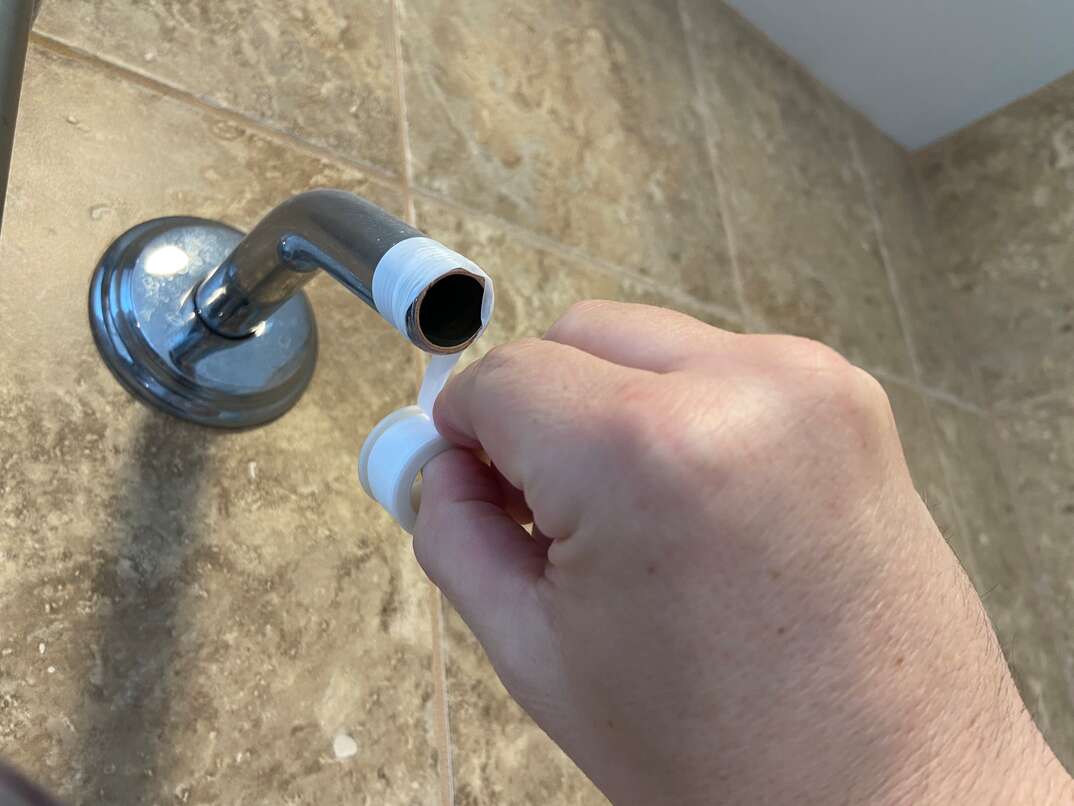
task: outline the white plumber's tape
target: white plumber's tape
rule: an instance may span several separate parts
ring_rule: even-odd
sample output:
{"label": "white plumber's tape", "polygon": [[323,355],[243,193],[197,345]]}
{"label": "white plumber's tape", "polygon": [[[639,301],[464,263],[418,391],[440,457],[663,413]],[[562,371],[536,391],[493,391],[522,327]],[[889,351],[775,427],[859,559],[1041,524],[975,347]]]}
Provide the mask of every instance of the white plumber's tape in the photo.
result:
{"label": "white plumber's tape", "polygon": [[410,406],[391,413],[376,426],[363,444],[359,458],[359,477],[365,491],[388,511],[405,531],[412,533],[417,517],[415,484],[421,471],[430,460],[452,447],[437,431],[430,417],[418,406]]}
{"label": "white plumber's tape", "polygon": [[[365,492],[386,509],[405,531],[412,533],[417,517],[417,482],[424,467],[435,457],[453,447],[437,431],[431,417],[433,406],[459,360],[460,354],[430,357],[419,393],[418,404],[391,413],[374,428],[363,444],[358,461],[359,478]],[[494,290],[491,278],[470,260],[429,238],[419,237],[402,241],[391,248],[378,263],[373,276],[373,295],[376,308],[386,320],[406,337],[406,314],[420,294],[440,278],[462,268],[484,280],[480,334],[489,324],[494,306]]]}

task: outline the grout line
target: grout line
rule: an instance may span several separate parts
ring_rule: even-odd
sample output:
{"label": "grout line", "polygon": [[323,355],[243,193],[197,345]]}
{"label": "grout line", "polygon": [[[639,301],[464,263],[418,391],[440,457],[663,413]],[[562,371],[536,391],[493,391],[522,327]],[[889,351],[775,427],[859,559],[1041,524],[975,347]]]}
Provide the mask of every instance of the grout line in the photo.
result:
{"label": "grout line", "polygon": [[[932,245],[938,246],[943,239],[936,222],[937,218],[932,202],[932,196],[927,192],[916,155],[908,152],[907,156],[918,203],[924,212],[923,233],[926,254],[930,254]],[[969,379],[977,390],[986,401],[985,405],[965,401],[952,393],[937,389],[928,390],[933,396],[951,403],[983,413],[990,413],[996,404],[984,394],[985,387],[978,371],[971,362],[969,366]],[[920,378],[924,387],[923,371]]]}
{"label": "grout line", "polygon": [[[433,191],[414,186],[401,47],[401,31],[396,30],[396,65],[400,111],[400,132],[404,171],[402,179],[374,165],[348,157],[246,116],[199,96],[35,30],[31,32],[31,43],[43,49],[117,75],[130,82],[149,90],[234,122],[267,138],[316,158],[357,168],[368,174],[368,179],[402,191],[406,200],[408,223],[417,226],[413,205],[414,196],[423,197],[470,216],[485,219],[508,231],[520,241],[573,262],[582,262],[606,275],[629,279],[679,302],[692,305],[732,321],[738,320],[749,327],[747,309],[742,298],[737,300],[740,310],[733,310],[715,302],[705,301],[660,284],[648,277],[554,240],[490,213],[472,208]],[[875,375],[896,382],[915,385],[927,396],[978,414],[987,414],[987,410],[945,391],[924,385],[915,371],[915,381],[886,370],[864,367]],[[687,32],[686,39],[696,89],[698,78],[696,67],[697,53]],[[741,293],[741,277],[735,250],[732,246],[732,265],[737,293]],[[392,0],[393,26],[398,26],[401,0]],[[682,0],[677,1],[684,32],[689,23]],[[729,217],[722,212],[730,246],[733,240]],[[915,167],[914,174],[919,195],[924,198],[919,172]],[[723,209],[723,185],[717,174],[716,181]],[[710,118],[705,114],[702,119],[707,128]],[[858,153],[857,171],[863,170]],[[897,310],[900,320],[904,320],[904,311]],[[876,213],[870,194],[870,207]],[[871,194],[871,184],[866,191]]]}
{"label": "grout line", "polygon": [[878,379],[888,382],[917,389],[919,386],[913,378],[908,378],[900,374],[884,368],[876,367],[872,367],[865,364],[855,364],[860,368],[875,376]]}
{"label": "grout line", "polygon": [[[454,791],[452,751],[445,656],[443,605],[439,589],[430,581],[426,584],[428,590],[432,656],[431,660],[434,691],[434,730],[437,754],[438,799],[440,806],[454,806]],[[409,119],[406,90],[402,32],[402,0],[389,0],[390,5],[400,154],[403,168],[402,188],[406,222],[417,229],[417,217],[413,191],[413,162],[409,131]],[[425,363],[419,350],[413,350],[418,385],[425,375]]]}
{"label": "grout line", "polygon": [[[974,402],[965,400],[951,392],[926,384],[918,353],[908,325],[909,318],[901,295],[898,291],[897,274],[893,268],[889,266],[890,257],[882,238],[882,253],[895,296],[896,312],[905,336],[916,383],[926,397],[941,401],[960,409],[984,416],[989,416],[992,406],[982,406]],[[934,218],[932,209],[912,153],[904,151],[904,157],[908,162],[917,204],[923,209],[925,232],[921,234],[924,239],[923,259],[930,260],[931,251],[928,247],[930,242],[939,237],[938,233],[934,231]],[[871,207],[875,208],[874,189],[871,183],[867,182],[866,187]],[[882,232],[883,227],[882,220],[876,212],[876,224]],[[864,162],[859,153],[859,170],[864,170]]]}
{"label": "grout line", "polygon": [[[948,392],[926,386],[897,278],[887,245],[876,197],[876,190],[867,173],[856,131],[851,126],[851,140],[855,163],[863,181],[881,252],[918,390],[925,398],[927,419],[934,435],[940,433],[939,423],[929,399],[941,401],[983,419],[985,447],[994,462],[1004,491],[1013,504],[1018,501],[998,444],[998,437],[992,416],[993,404],[986,408],[967,402]],[[964,504],[956,494],[955,481],[957,474],[947,450],[939,449],[937,453],[939,467],[956,527],[960,535],[965,556],[959,558],[974,587],[983,582],[977,561],[978,551],[964,514]],[[1041,605],[1039,592],[1032,585],[1024,592],[1030,605],[1034,628],[1055,635],[1058,626]],[[925,227],[933,227],[932,210],[912,153],[907,152],[905,156],[912,174],[917,203],[923,206],[926,214]],[[1000,645],[1005,663],[1013,675],[1019,657],[1016,635],[1001,635],[993,623],[992,628]],[[1013,508],[1014,525],[1020,534],[1017,543],[1024,566],[1031,569],[1033,565],[1024,537],[1027,533],[1022,508],[1016,504]]]}
{"label": "grout line", "polygon": [[402,192],[407,205],[407,218],[412,221],[411,212],[414,197],[419,196],[442,204],[471,216],[481,217],[506,229],[520,240],[567,259],[584,262],[606,274],[630,279],[661,293],[671,299],[700,308],[731,321],[742,321],[742,313],[717,303],[698,299],[676,289],[663,286],[649,277],[561,243],[482,210],[474,209],[434,192],[415,186],[412,177],[412,153],[409,147],[409,129],[408,125],[404,149],[404,177],[397,176],[378,166],[361,161],[318,145],[177,87],[37,31],[31,33],[31,42],[36,46],[103,71],[113,73],[135,85],[226,119],[279,144],[289,147],[313,157],[362,171],[369,180]]}
{"label": "grout line", "polygon": [[[924,399],[927,424],[935,440],[940,433],[939,423],[928,398],[938,399],[974,413],[981,413],[977,407],[972,407],[940,390],[926,388],[922,381],[922,373],[914,342],[910,334],[908,317],[901,295],[876,197],[876,189],[867,172],[856,128],[851,120],[847,127],[849,135],[852,161],[863,185],[878,246],[910,363],[914,386]],[[945,494],[950,502],[950,509],[965,556],[958,558],[973,585],[980,577],[973,539],[963,512],[963,504],[955,494],[954,473],[947,450],[941,449],[936,452]],[[918,203],[923,201],[919,194]]]}
{"label": "grout line", "polygon": [[[987,412],[978,405],[965,401],[946,391],[926,386],[923,381],[923,374],[916,346],[911,331],[909,317],[892,260],[876,196],[876,187],[869,177],[855,125],[851,122],[848,126],[853,160],[855,167],[864,186],[867,202],[883,265],[910,363],[913,380],[908,381],[892,373],[881,370],[870,370],[876,375],[905,383],[911,383],[927,397],[945,402],[960,409],[982,415]],[[925,202],[915,181],[914,191],[918,193],[918,203]],[[909,161],[910,156],[907,152],[903,157]]]}
{"label": "grout line", "polygon": [[[388,0],[390,7],[390,20],[393,44],[393,67],[395,74],[398,129],[400,157],[403,168],[403,181],[402,190],[405,222],[418,229],[417,215],[412,190],[413,181],[412,156],[410,145],[408,110],[405,87],[405,70],[402,45],[402,0]],[[423,353],[416,348],[412,351],[417,386],[420,387],[424,379],[426,363]]]}
{"label": "grout line", "polygon": [[919,382],[915,378],[902,375],[883,368],[872,367],[867,365],[858,365],[863,369],[883,381],[911,388],[928,398],[946,403],[955,408],[984,417],[989,416],[989,411],[975,404],[963,400],[944,390],[931,387]]}
{"label": "grout line", "polygon": [[447,692],[444,621],[442,597],[438,588],[430,581],[427,584],[430,607],[430,623],[432,634],[432,662],[434,678],[434,696],[435,722],[434,729],[438,755],[439,803],[443,806],[454,806],[453,758]]}
{"label": "grout line", "polygon": [[[438,193],[414,186],[412,175],[412,154],[409,141],[409,126],[403,133],[404,177],[396,176],[375,165],[354,159],[281,130],[182,89],[39,32],[33,32],[30,39],[35,45],[107,72],[113,72],[130,82],[149,90],[227,119],[276,142],[317,158],[355,168],[367,174],[369,179],[389,186],[403,193],[407,207],[407,219],[413,224],[413,198],[418,196],[435,201],[472,216],[482,217],[510,231],[520,239],[559,256],[589,264],[607,274],[631,279],[662,293],[671,299],[687,303],[733,321],[743,319],[742,313],[717,303],[698,299],[678,290],[661,285],[651,278],[554,240],[484,211],[468,207]],[[399,103],[406,105],[405,88],[400,84]]]}
{"label": "grout line", "polygon": [[[866,184],[867,195],[878,230],[882,256],[888,272],[897,311],[904,333],[917,386],[925,398],[927,415],[932,433],[939,434],[939,425],[929,398],[941,401],[982,418],[987,449],[992,458],[1004,491],[1012,503],[1014,525],[1020,534],[1017,543],[1026,569],[1034,567],[1025,537],[1028,533],[1023,508],[1019,505],[1008,467],[1000,450],[993,412],[1005,408],[990,401],[987,408],[967,402],[948,392],[926,386],[913,339],[907,325],[908,320],[883,235],[882,224],[876,204],[875,190],[866,173],[857,138],[854,132],[856,161]],[[939,449],[936,454],[956,527],[961,535],[966,557],[960,558],[974,588],[981,579],[976,547],[963,512],[964,504],[955,493],[956,470],[947,450]],[[929,146],[916,152],[906,152],[905,156],[913,179],[913,189],[925,214],[924,226],[928,228],[922,237],[939,238],[939,233],[934,231],[935,220],[930,197],[925,191],[918,160],[924,151],[935,146]],[[1055,636],[1058,629],[1055,619],[1042,605],[1040,592],[1032,585],[1025,590],[1026,599],[1030,604],[1034,628]],[[1016,635],[1001,636],[993,623],[993,630],[1001,647],[1005,663],[1013,674],[1019,658]],[[1074,703],[1068,695],[1067,703]]]}
{"label": "grout line", "polygon": [[[400,132],[404,169],[402,180],[378,167],[340,154],[253,119],[213,102],[40,32],[32,31],[31,42],[38,47],[87,64],[94,68],[118,74],[122,78],[141,87],[232,121],[273,141],[326,161],[344,164],[370,174],[369,179],[402,191],[406,200],[408,222],[417,226],[412,200],[419,195],[471,216],[483,218],[509,231],[519,240],[568,260],[583,263],[607,275],[627,278],[677,301],[692,305],[729,320],[740,320],[744,326],[749,326],[746,306],[740,297],[738,312],[714,302],[700,300],[677,290],[661,285],[650,278],[556,241],[487,212],[471,208],[435,192],[413,186],[412,167],[405,89],[402,70],[401,33],[397,36],[396,69],[399,80]],[[986,414],[987,410],[945,391],[923,385],[913,350],[911,356],[916,380],[910,380],[885,370],[869,367],[864,368],[880,377],[897,382],[916,384],[926,396],[978,414]],[[736,292],[741,293],[740,271],[732,248],[732,267],[735,278]],[[866,184],[875,226],[881,226],[876,211],[871,183]],[[692,73],[696,84],[696,53],[687,34]],[[863,173],[863,162],[852,132],[857,170]],[[722,213],[730,247],[733,240],[729,217]],[[897,313],[906,335],[905,312],[897,301]],[[690,22],[680,0],[679,9],[684,28]],[[914,173],[919,195],[924,198],[919,172],[915,168]],[[393,26],[399,22],[398,11],[393,0]],[[723,200],[723,185],[717,176],[717,187]],[[889,258],[884,258],[891,283]],[[888,254],[881,238],[883,255]],[[707,126],[709,116],[702,116]]]}
{"label": "grout line", "polygon": [[924,385],[919,383],[918,387],[926,397],[949,404],[953,407],[985,417],[991,416],[991,411],[974,403],[966,401],[944,390]]}
{"label": "grout line", "polygon": [[488,212],[471,207],[416,184],[412,190],[415,197],[429,200],[472,218],[482,219],[508,232],[517,241],[569,261],[583,263],[603,274],[620,279],[627,279],[661,294],[671,300],[687,304],[734,322],[741,322],[742,316],[738,310],[725,307],[719,303],[700,300],[675,288],[660,284],[652,278],[622,267],[601,258],[593,256],[577,248],[561,243]]}
{"label": "grout line", "polygon": [[892,383],[909,388],[928,398],[946,403],[953,407],[967,412],[986,417],[990,416],[990,411],[975,404],[961,399],[947,391],[928,386],[920,382],[915,377],[909,377],[885,368],[871,366],[860,362],[858,367],[873,375],[878,379],[888,383]]}
{"label": "grout line", "polygon": [[[973,537],[970,533],[963,512],[963,503],[955,493],[956,488],[953,482],[955,474],[948,457],[948,451],[941,448],[936,452],[946,494],[950,503],[950,509],[966,556],[958,558],[972,586],[976,589],[976,580],[980,580],[981,576],[976,561]],[[940,429],[931,407],[926,403],[926,412],[928,423],[934,439],[939,439]]]}
{"label": "grout line", "polygon": [[852,118],[846,127],[848,131],[852,160],[863,186],[873,228],[900,329],[904,346],[906,349],[913,377],[920,383],[922,376],[917,350],[911,331],[909,318],[887,241],[876,194],[876,188],[866,168],[856,126]]}
{"label": "grout line", "polygon": [[408,107],[406,90],[405,67],[402,32],[402,21],[403,15],[402,0],[391,0],[391,22],[393,34],[393,53],[396,83],[400,146],[403,170],[403,185],[404,199],[407,221],[411,226],[416,226],[416,213],[413,195],[413,157],[410,140]]}
{"label": "grout line", "polygon": [[702,93],[700,59],[691,32],[691,22],[683,1],[677,0],[678,16],[684,39],[697,109],[701,119],[710,169],[717,193],[718,204],[731,264],[733,284],[737,303],[744,328],[751,330],[757,329],[758,323],[746,301],[743,278],[740,266],[737,236],[732,225],[730,206],[719,169],[720,159],[713,130],[716,126]]}
{"label": "grout line", "polygon": [[1072,392],[1070,385],[1062,384],[1057,387],[1022,398],[1010,398],[994,402],[991,410],[999,414],[1012,415],[1043,404],[1047,404],[1056,400],[1069,400]]}
{"label": "grout line", "polygon": [[103,58],[81,48],[37,31],[31,31],[30,42],[39,48],[88,65],[98,70],[115,74],[119,77],[142,88],[228,120],[277,143],[316,158],[360,170],[371,180],[398,190],[404,180],[379,166],[347,156],[229,108],[209,98],[203,97],[121,64]]}

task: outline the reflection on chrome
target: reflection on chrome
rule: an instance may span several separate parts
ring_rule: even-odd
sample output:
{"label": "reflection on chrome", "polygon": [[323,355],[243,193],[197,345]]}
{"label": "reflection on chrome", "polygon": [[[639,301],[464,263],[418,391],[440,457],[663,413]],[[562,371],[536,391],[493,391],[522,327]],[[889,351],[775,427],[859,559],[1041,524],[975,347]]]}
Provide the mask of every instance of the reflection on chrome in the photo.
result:
{"label": "reflection on chrome", "polygon": [[155,250],[145,257],[145,272],[151,276],[162,277],[170,277],[180,273],[190,265],[190,258],[185,251],[174,245],[166,245]]}

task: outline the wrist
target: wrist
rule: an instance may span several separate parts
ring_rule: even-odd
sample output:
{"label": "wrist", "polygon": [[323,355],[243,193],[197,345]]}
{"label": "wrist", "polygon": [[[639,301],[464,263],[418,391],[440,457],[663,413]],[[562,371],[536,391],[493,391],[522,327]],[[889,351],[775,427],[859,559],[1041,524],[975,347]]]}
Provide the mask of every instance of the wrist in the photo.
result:
{"label": "wrist", "polygon": [[1057,758],[1018,699],[1015,723],[1007,735],[990,745],[982,744],[977,755],[963,760],[961,774],[954,776],[946,792],[933,800],[936,804],[968,803],[1025,804],[1029,806],[1059,806],[1074,802],[1074,782]]}
{"label": "wrist", "polygon": [[1074,803],[1074,782],[1048,745],[1025,707],[996,645],[997,676],[981,674],[990,681],[979,686],[981,694],[991,690],[992,696],[981,698],[976,709],[963,711],[946,731],[934,731],[931,743],[920,744],[901,778],[906,784],[890,802],[894,806],[924,805],[953,806],[960,804],[1000,804],[1046,806]]}

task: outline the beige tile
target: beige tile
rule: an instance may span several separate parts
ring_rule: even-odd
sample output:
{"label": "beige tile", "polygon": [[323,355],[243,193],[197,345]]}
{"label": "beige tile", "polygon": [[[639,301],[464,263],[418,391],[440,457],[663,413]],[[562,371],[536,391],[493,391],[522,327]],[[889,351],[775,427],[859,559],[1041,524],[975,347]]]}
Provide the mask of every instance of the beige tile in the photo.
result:
{"label": "beige tile", "polygon": [[47,0],[36,25],[38,31],[297,136],[393,174],[402,175],[390,0],[199,0],[176,2],[165,0],[132,3],[125,0]]}
{"label": "beige tile", "polygon": [[683,4],[697,55],[705,105],[710,121],[745,294],[745,303],[759,327],[809,336],[826,342],[857,363],[909,377],[909,360],[879,247],[873,214],[853,156],[849,111],[723,3],[706,0],[686,0]]}
{"label": "beige tile", "polygon": [[706,301],[733,305],[734,289],[715,185],[707,155],[681,28],[674,3],[624,3],[611,0],[512,2],[489,0],[406,0],[403,27],[410,129],[416,185],[661,281]]}
{"label": "beige tile", "polygon": [[419,228],[476,261],[494,278],[496,291],[496,309],[489,331],[464,355],[464,360],[471,360],[496,345],[525,336],[541,336],[574,302],[590,299],[611,299],[673,308],[723,328],[741,330],[740,322],[729,312],[722,314],[684,299],[663,293],[660,288],[623,274],[598,269],[583,261],[567,258],[535,245],[494,220],[466,213],[440,202],[419,198],[416,202]]}
{"label": "beige tile", "polygon": [[453,754],[456,806],[546,806],[596,806],[609,803],[601,793],[510,697],[491,668],[482,649],[459,615],[445,602],[446,661]]}
{"label": "beige tile", "polygon": [[889,397],[905,456],[917,489],[941,531],[964,565],[968,565],[968,546],[958,527],[943,465],[936,431],[925,399],[917,389],[904,383],[884,379],[883,384]]}
{"label": "beige tile", "polygon": [[[1069,389],[1050,397],[1022,406],[1003,417],[1000,422],[1003,467],[1012,488],[1041,607],[1053,633],[1050,655],[1064,673],[1068,692],[1074,697],[1074,627],[1069,616],[1074,610],[1074,583],[1071,576],[1074,560],[1071,538],[1074,533],[1074,405]],[[1068,710],[1057,714],[1055,729],[1065,742],[1063,755],[1068,767],[1074,767],[1074,707],[1068,706]]]}
{"label": "beige tile", "polygon": [[942,347],[924,366],[927,382],[982,402],[1015,401],[1069,386],[1074,380],[1074,367],[1068,357],[1074,352],[1074,285],[1070,278],[1074,224],[1074,76],[1070,76],[922,153],[917,161],[938,233],[936,271],[923,270],[908,283],[910,307],[918,329]]}
{"label": "beige tile", "polygon": [[[168,213],[220,216],[245,226],[276,201],[310,185],[336,185],[365,193],[397,208],[400,200],[357,174],[290,151],[207,114],[122,82],[95,69],[34,49],[30,58],[0,261],[6,278],[0,292],[0,541],[0,756],[12,760],[70,803],[304,803],[352,801],[356,793],[378,804],[434,804],[438,794],[428,589],[407,541],[356,485],[354,465],[360,441],[380,416],[414,396],[412,353],[372,311],[326,281],[313,288],[322,341],[319,373],[298,408],[267,428],[229,435],[188,426],[142,407],[122,391],[97,356],[87,325],[86,298],[91,269],[109,240],[139,220]],[[342,732],[356,739],[358,754],[337,761],[332,740]]]}
{"label": "beige tile", "polygon": [[1069,650],[1059,645],[1040,596],[1041,569],[1033,559],[1037,538],[1021,530],[1013,500],[1002,474],[996,424],[989,418],[934,400],[931,404],[939,426],[940,444],[948,462],[952,488],[969,544],[971,576],[988,612],[1026,704],[1057,753],[1070,765],[1074,762],[1074,712],[1064,668],[1069,661]]}

